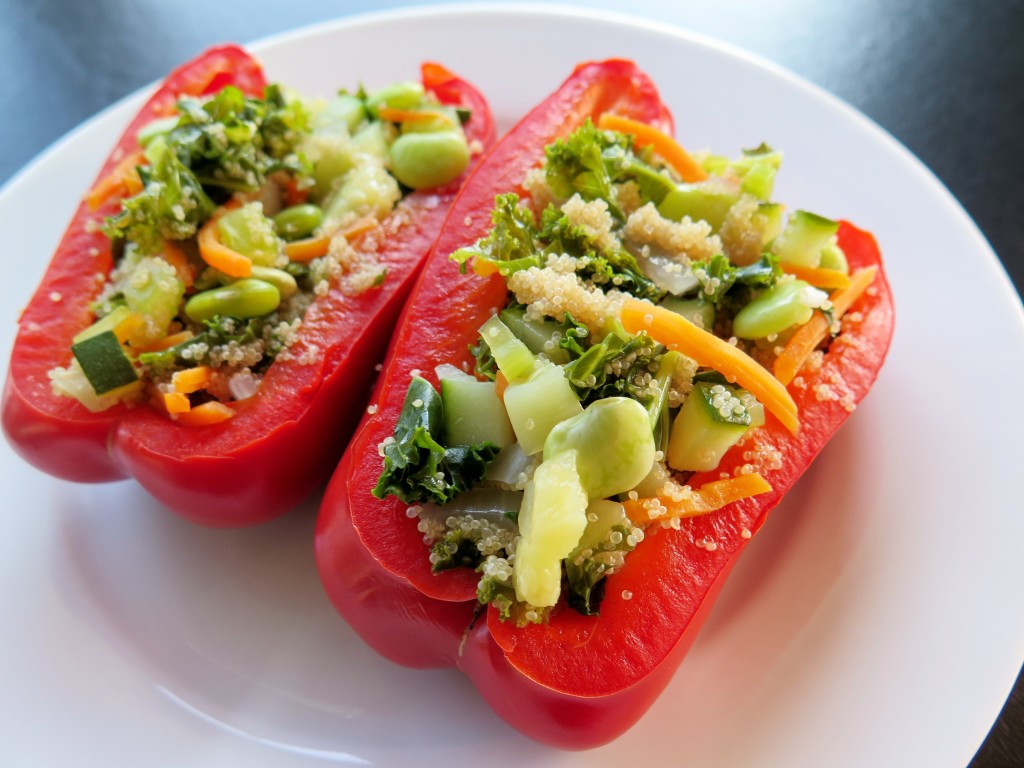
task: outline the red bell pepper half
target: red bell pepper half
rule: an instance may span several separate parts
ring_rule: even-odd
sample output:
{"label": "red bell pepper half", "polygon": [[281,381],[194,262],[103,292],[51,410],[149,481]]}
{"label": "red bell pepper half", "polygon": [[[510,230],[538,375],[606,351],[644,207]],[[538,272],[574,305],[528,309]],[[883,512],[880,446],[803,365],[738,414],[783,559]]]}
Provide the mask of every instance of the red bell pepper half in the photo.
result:
{"label": "red bell pepper half", "polygon": [[[467,345],[476,341],[478,327],[505,301],[505,283],[495,276],[460,275],[447,254],[484,234],[495,194],[517,189],[527,169],[539,162],[543,145],[607,110],[666,127],[671,121],[650,82],[628,62],[615,61],[581,66],[557,92],[528,115],[496,148],[465,185],[404,312],[373,398],[377,411],[364,419],[327,489],[316,532],[316,558],[325,589],[339,612],[373,648],[396,663],[419,668],[454,666],[469,676],[496,713],[531,738],[560,748],[581,749],[605,744],[635,724],[667,684],[704,621],[733,563],[776,505],[868,391],[887,353],[893,322],[892,301],[874,238],[844,221],[837,236],[851,268],[878,266],[874,284],[858,301],[839,341],[832,344],[816,372],[805,372],[788,388],[800,411],[800,430],[795,436],[771,415],[752,444],[731,449],[714,472],[695,475],[688,482],[695,488],[745,464],[744,450],[779,451],[781,467],[763,472],[774,490],[730,505],[712,514],[683,519],[678,530],[653,525],[619,572],[609,577],[599,616],[583,616],[560,601],[546,623],[518,627],[500,619],[492,606],[483,615],[474,595],[478,574],[466,568],[432,574],[420,532],[400,501],[370,495],[382,468],[377,446],[392,433],[413,370],[433,381],[435,364],[470,362]],[[825,383],[845,398],[821,398],[816,386]]]}
{"label": "red bell pepper half", "polygon": [[[392,233],[379,244],[376,258],[389,275],[383,284],[354,297],[333,292],[316,300],[307,313],[291,360],[278,360],[265,375],[259,395],[237,403],[235,416],[220,424],[198,428],[181,426],[150,407],[121,405],[93,414],[72,398],[53,394],[47,372],[69,362],[71,339],[92,322],[89,307],[100,287],[96,277],[113,268],[111,243],[96,227],[117,210],[117,199],[92,212],[84,201],[76,212],[38,288],[21,317],[3,396],[2,425],[8,440],[23,458],[49,474],[73,481],[100,482],[133,476],[155,497],[185,518],[213,526],[239,526],[261,522],[289,510],[327,477],[354,426],[396,318],[464,177],[441,188],[406,195],[383,225]],[[248,95],[261,96],[266,83],[260,64],[240,47],[224,46],[210,50],[171,73],[129,125],[97,177],[105,179],[121,158],[139,149],[137,131],[153,120],[170,115],[179,97],[208,95],[232,84]],[[486,148],[494,141],[494,124],[487,102],[475,88],[436,64],[423,65],[424,86],[443,103],[471,110],[464,129],[468,140]],[[297,362],[305,354],[317,357],[314,365]]]}

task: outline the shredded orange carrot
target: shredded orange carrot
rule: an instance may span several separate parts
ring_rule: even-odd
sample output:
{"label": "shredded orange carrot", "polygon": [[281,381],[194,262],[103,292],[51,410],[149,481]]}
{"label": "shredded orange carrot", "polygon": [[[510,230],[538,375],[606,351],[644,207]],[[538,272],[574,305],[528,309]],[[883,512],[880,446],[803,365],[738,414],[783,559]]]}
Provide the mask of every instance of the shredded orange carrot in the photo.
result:
{"label": "shredded orange carrot", "polygon": [[495,390],[498,398],[503,400],[504,394],[509,382],[506,376],[499,370],[496,374],[495,379]]}
{"label": "shredded orange carrot", "polygon": [[[320,235],[291,242],[285,245],[285,255],[292,261],[303,262],[326,255],[330,247],[331,237],[327,235]],[[347,226],[339,230],[338,234],[342,235],[350,242],[377,227],[380,222],[371,214],[358,219]]]}
{"label": "shredded orange carrot", "polygon": [[690,495],[678,501],[666,496],[657,496],[652,498],[631,500],[623,502],[627,515],[636,524],[645,524],[655,520],[697,516],[716,511],[731,503],[750,497],[771,491],[772,487],[758,472],[710,482],[703,485],[698,489],[691,491]]}
{"label": "shredded orange carrot", "polygon": [[794,434],[799,430],[799,419],[796,405],[786,388],[750,356],[731,344],[698,327],[675,312],[632,298],[626,298],[621,311],[621,319],[624,329],[633,334],[645,331],[653,338],[670,349],[676,350],[696,361],[699,365],[712,368],[748,390]]}
{"label": "shredded orange carrot", "polygon": [[137,171],[137,166],[146,164],[146,159],[142,150],[128,155],[119,162],[110,173],[98,182],[87,195],[86,201],[91,211],[98,210],[103,204],[116,195],[122,197],[131,196],[142,190],[142,183]]}
{"label": "shredded orange carrot", "polygon": [[178,371],[172,376],[171,382],[176,392],[188,394],[206,388],[211,379],[212,369],[207,366],[199,366]]}
{"label": "shredded orange carrot", "polygon": [[134,353],[138,354],[161,351],[169,349],[190,340],[194,335],[192,331],[184,330],[140,347],[133,347]]}
{"label": "shredded orange carrot", "polygon": [[841,289],[850,285],[850,276],[839,270],[801,266],[792,264],[780,263],[780,267],[782,271],[819,288],[826,288]]}
{"label": "shredded orange carrot", "polygon": [[178,392],[165,393],[159,392],[160,404],[165,411],[169,414],[181,414],[190,411],[191,407],[188,395],[184,393]]}
{"label": "shredded orange carrot", "polygon": [[683,181],[688,182],[701,181],[708,178],[708,175],[697,161],[672,137],[645,123],[611,113],[603,113],[598,120],[598,127],[632,135],[638,146],[650,145],[656,153],[678,172]]}
{"label": "shredded orange carrot", "polygon": [[384,121],[399,123],[419,123],[440,120],[450,125],[454,124],[450,116],[438,110],[428,109],[413,110],[385,107],[378,108],[378,116]]}
{"label": "shredded orange carrot", "polygon": [[251,275],[252,269],[252,259],[228,247],[221,242],[217,225],[218,217],[214,216],[201,227],[198,234],[198,244],[201,258],[210,266],[231,277],[247,277]]}
{"label": "shredded orange carrot", "polygon": [[299,262],[305,262],[326,255],[329,249],[330,243],[330,237],[325,235],[307,238],[290,242],[285,245],[285,253],[289,260]]}
{"label": "shredded orange carrot", "polygon": [[177,275],[187,289],[192,287],[195,275],[192,266],[183,250],[171,240],[164,240],[163,258],[174,268]]}
{"label": "shredded orange carrot", "polygon": [[191,408],[189,411],[177,414],[176,421],[180,424],[191,427],[207,426],[219,423],[229,419],[235,415],[235,411],[229,406],[216,400],[212,400]]}
{"label": "shredded orange carrot", "polygon": [[[773,367],[775,377],[784,385],[789,385],[809,356],[824,340],[829,331],[829,321],[820,313],[816,312],[813,317],[793,334],[776,360]],[[833,315],[836,319],[840,318],[871,284],[877,272],[877,267],[872,266],[858,270],[852,275],[848,286],[834,292],[830,298]]]}

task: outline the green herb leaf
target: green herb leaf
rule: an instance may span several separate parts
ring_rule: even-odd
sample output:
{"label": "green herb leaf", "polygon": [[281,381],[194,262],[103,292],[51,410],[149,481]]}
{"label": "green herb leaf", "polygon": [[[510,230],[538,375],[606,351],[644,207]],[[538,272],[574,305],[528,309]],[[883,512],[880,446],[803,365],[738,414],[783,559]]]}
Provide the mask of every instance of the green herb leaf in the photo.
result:
{"label": "green herb leaf", "polygon": [[393,495],[405,502],[431,501],[442,505],[483,479],[488,464],[499,451],[491,442],[468,446],[444,447],[442,400],[430,383],[419,377],[413,377],[401,413],[397,421],[393,437],[383,443],[384,467],[373,493],[378,499]]}

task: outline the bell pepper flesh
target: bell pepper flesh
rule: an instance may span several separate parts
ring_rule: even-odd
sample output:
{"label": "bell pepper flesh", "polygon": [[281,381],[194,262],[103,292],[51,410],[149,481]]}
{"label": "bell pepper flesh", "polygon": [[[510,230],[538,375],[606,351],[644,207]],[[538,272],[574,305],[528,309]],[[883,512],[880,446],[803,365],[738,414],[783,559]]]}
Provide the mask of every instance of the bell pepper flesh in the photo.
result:
{"label": "bell pepper flesh", "polygon": [[[2,399],[2,429],[17,453],[37,468],[67,480],[98,483],[133,476],[157,499],[184,517],[203,524],[226,527],[256,524],[281,514],[302,500],[329,475],[357,419],[396,318],[464,177],[441,188],[408,194],[384,224],[393,230],[375,256],[389,276],[383,285],[352,298],[332,292],[316,301],[305,316],[294,358],[306,350],[318,352],[314,365],[303,365],[296,359],[276,362],[264,377],[259,395],[238,404],[235,417],[219,425],[195,429],[178,425],[153,408],[119,406],[92,414],[74,399],[53,394],[47,372],[69,361],[70,339],[93,321],[89,307],[99,288],[95,275],[111,270],[113,259],[110,241],[95,226],[118,209],[119,200],[111,199],[94,212],[83,202],[76,211],[41,282],[21,317]],[[266,83],[260,64],[239,46],[223,46],[209,51],[171,73],[127,128],[97,177],[103,180],[123,156],[138,150],[137,131],[151,121],[170,115],[181,95],[202,96],[233,84],[248,95],[261,96]],[[469,108],[466,137],[486,148],[494,142],[494,122],[485,98],[467,82],[449,73],[436,94],[441,102]],[[438,65],[426,64],[423,73],[430,75]]]}
{"label": "bell pepper flesh", "polygon": [[[579,106],[578,87],[619,94],[618,109],[651,123],[671,124],[652,86],[637,90],[624,85],[644,77],[622,62],[582,65],[559,91],[526,117],[497,147],[468,181],[406,308],[372,399],[378,410],[365,418],[328,487],[318,520],[315,547],[318,568],[329,597],[346,621],[380,654],[407,667],[457,667],[468,676],[498,715],[533,739],[565,749],[591,748],[610,741],[635,724],[668,683],[700,629],[737,557],[773,509],[872,386],[887,352],[894,321],[892,299],[874,237],[848,223],[840,223],[838,240],[852,267],[879,266],[873,287],[851,308],[860,318],[844,321],[844,332],[830,347],[819,370],[803,372],[788,388],[800,412],[800,431],[794,435],[774,418],[757,431],[753,442],[731,448],[715,472],[696,474],[689,482],[694,487],[740,469],[746,450],[779,451],[781,467],[762,471],[774,490],[730,505],[712,514],[680,520],[679,530],[653,526],[621,570],[609,578],[599,616],[582,616],[560,602],[547,623],[516,627],[490,607],[483,616],[475,599],[476,573],[465,568],[432,574],[421,535],[400,501],[370,496],[382,464],[376,446],[391,433],[412,371],[431,379],[435,364],[470,362],[467,350],[482,322],[505,301],[505,286],[501,278],[459,274],[446,255],[483,234],[495,194],[517,188],[525,170],[538,162],[542,145],[578,124],[590,109]],[[827,382],[835,396],[820,399],[814,386]],[[607,95],[590,102],[608,104]]]}

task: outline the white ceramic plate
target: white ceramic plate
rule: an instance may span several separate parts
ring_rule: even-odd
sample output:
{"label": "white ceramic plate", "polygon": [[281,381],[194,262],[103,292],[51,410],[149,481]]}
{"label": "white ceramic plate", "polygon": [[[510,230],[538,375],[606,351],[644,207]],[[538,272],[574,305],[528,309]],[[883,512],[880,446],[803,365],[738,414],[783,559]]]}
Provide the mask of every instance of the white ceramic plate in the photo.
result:
{"label": "white ceramic plate", "polygon": [[[470,7],[373,16],[303,31],[257,45],[271,77],[323,94],[360,78],[369,85],[407,77],[423,58],[434,58],[471,77],[490,97],[504,127],[560,82],[576,62],[592,57],[631,56],[653,75],[679,120],[685,144],[730,153],[765,140],[787,152],[776,196],[791,205],[851,219],[878,234],[897,301],[898,328],[889,360],[874,391],[748,549],[700,638],[662,698],[631,733],[586,757],[589,765],[809,766],[964,765],[979,745],[1007,695],[1024,652],[1024,614],[1016,608],[1024,578],[1024,514],[1009,479],[1017,476],[1022,412],[1002,390],[1023,380],[1024,323],[1018,299],[983,238],[945,189],[895,141],[846,105],[771,65],[716,43],[652,24],[564,11]],[[318,584],[311,551],[315,503],[258,530],[211,532],[172,517],[131,483],[80,487],[53,480],[24,465],[0,444],[0,606],[0,750],[7,764],[212,765],[284,766],[331,762],[384,765],[566,765],[579,758],[531,744],[497,720],[458,673],[406,671],[374,657],[333,612]],[[6,360],[16,313],[28,298],[79,195],[142,97],[134,96],[91,121],[44,154],[0,193],[0,250],[7,266],[0,290]],[[363,68],[384,49],[390,53],[374,73]]]}

